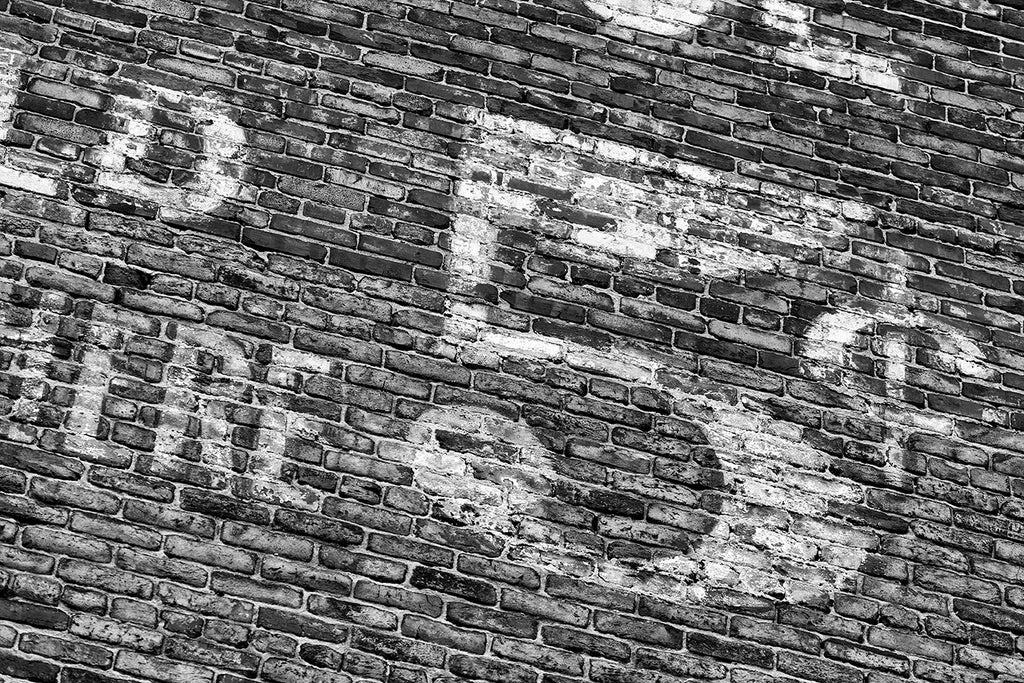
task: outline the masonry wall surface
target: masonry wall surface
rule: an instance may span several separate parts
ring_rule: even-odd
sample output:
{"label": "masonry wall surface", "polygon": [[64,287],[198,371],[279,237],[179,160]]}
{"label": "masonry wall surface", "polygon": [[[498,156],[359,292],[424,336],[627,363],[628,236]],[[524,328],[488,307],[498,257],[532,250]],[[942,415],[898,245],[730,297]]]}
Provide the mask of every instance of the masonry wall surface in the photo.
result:
{"label": "masonry wall surface", "polygon": [[1024,2],[975,0],[753,1],[687,0],[0,0],[0,681],[314,682],[679,683],[683,681],[864,683],[1024,681]]}

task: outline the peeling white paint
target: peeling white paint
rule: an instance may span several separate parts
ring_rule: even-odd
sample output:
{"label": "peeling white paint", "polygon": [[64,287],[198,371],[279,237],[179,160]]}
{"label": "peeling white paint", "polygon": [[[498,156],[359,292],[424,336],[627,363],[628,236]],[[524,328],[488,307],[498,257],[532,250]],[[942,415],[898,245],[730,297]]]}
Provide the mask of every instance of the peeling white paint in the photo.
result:
{"label": "peeling white paint", "polygon": [[449,271],[453,279],[460,281],[467,279],[475,281],[486,280],[489,273],[489,251],[496,237],[490,224],[485,220],[463,214],[456,216],[451,238]]}
{"label": "peeling white paint", "polygon": [[[799,426],[767,418],[755,405],[736,406],[665,385],[658,380],[676,374],[664,358],[617,337],[611,349],[598,349],[566,340],[504,329],[488,323],[487,307],[455,300],[448,308],[447,339],[461,350],[544,361],[667,391],[677,404],[700,415],[720,470],[732,487],[712,526],[688,554],[661,549],[646,563],[600,558],[567,546],[555,531],[529,523],[530,501],[544,502],[534,479],[506,479],[506,489],[478,493],[485,510],[449,504],[441,485],[418,478],[448,508],[467,510],[461,522],[498,534],[516,528],[523,558],[554,571],[570,571],[628,589],[698,601],[713,588],[727,586],[746,592],[797,599],[849,587],[870,548],[854,530],[846,529],[838,541],[808,536],[803,530],[813,521],[825,520],[831,503],[861,503],[861,487],[830,474],[831,456],[805,444]],[[787,273],[803,267],[798,263],[715,239],[714,225],[742,207],[748,187],[736,188],[732,178],[696,167],[679,165],[625,146],[560,132],[484,114],[478,123],[487,133],[480,147],[519,159],[526,166],[483,175],[498,183],[517,173],[536,181],[572,190],[574,206],[609,218],[601,227],[582,226],[545,212],[541,198],[480,181],[465,181],[460,196],[467,200],[453,230],[468,233],[453,237],[453,294],[463,290],[465,282],[486,280],[500,224],[523,224],[614,271],[617,263],[675,262],[701,278],[735,278],[747,273]],[[905,409],[899,403],[913,357],[905,330],[937,332],[931,319],[896,305],[879,303],[879,311],[848,305],[820,316],[811,326],[802,349],[809,376],[833,381],[832,371],[847,366],[855,351],[865,352],[877,322],[898,327],[877,341],[889,399],[869,404],[869,414],[891,426],[885,438],[886,469],[903,473],[902,444],[909,430],[951,433],[951,420]],[[759,194],[780,200],[774,214],[746,214],[737,229],[815,251],[837,236],[858,232],[848,221],[875,221],[878,211],[860,202],[837,201],[763,183]],[[934,337],[960,373],[988,373],[978,346],[954,330],[943,330]],[[578,160],[585,155],[638,168],[658,176],[657,187],[591,172],[580,174]],[[653,538],[675,529],[662,525],[604,518],[600,519],[610,537],[620,532]],[[527,430],[517,440],[534,448],[533,473],[557,481],[556,464]],[[459,485],[474,476],[467,454],[448,454],[460,463],[445,475],[449,492],[469,491],[480,484]],[[886,298],[900,303],[908,299],[905,266],[893,265]],[[530,141],[545,141],[544,154],[533,158]],[[475,172],[487,167],[469,155],[463,162]],[[438,410],[423,416],[424,425],[438,418]],[[482,426],[467,431],[487,435]]]}
{"label": "peeling white paint", "polygon": [[[730,484],[723,509],[713,514],[680,508],[678,524],[687,524],[688,514],[713,518],[711,529],[696,535],[699,543],[688,553],[662,549],[645,563],[605,558],[567,544],[558,532],[530,521],[530,511],[545,503],[543,482],[558,481],[556,462],[532,431],[517,423],[506,425],[514,443],[531,451],[529,467],[506,452],[501,458],[507,477],[481,483],[475,459],[495,460],[493,453],[447,453],[433,435],[451,412],[436,407],[418,420],[425,431],[409,461],[414,463],[416,484],[462,525],[511,537],[516,552],[550,571],[572,571],[615,586],[692,600],[704,597],[711,588],[728,586],[758,594],[791,595],[844,587],[865,555],[866,549],[806,538],[796,527],[802,519],[825,518],[831,503],[860,501],[860,488],[829,473],[830,456],[804,444],[799,426],[770,419],[753,405],[735,406],[664,385],[658,377],[677,374],[662,355],[618,337],[609,350],[490,324],[487,305],[461,303],[457,295],[489,277],[500,224],[528,224],[560,245],[567,244],[615,269],[616,259],[644,264],[666,259],[704,279],[737,277],[745,273],[785,273],[800,267],[788,259],[708,236],[711,227],[737,209],[730,198],[744,196],[734,184],[748,182],[617,144],[484,114],[477,123],[484,131],[479,162],[470,154],[463,160],[469,176],[491,180],[461,181],[451,252],[452,298],[447,310],[445,339],[463,351],[536,360],[612,377],[669,392],[679,410],[700,414],[720,471]],[[815,250],[848,229],[842,215],[868,216],[867,208],[762,185],[763,193],[801,211],[778,208],[780,219],[745,213],[742,231]],[[542,197],[508,189],[509,177],[520,174],[524,178],[573,191],[573,205],[608,220],[595,228],[547,214]],[[821,325],[818,354],[825,360],[843,357],[838,341],[854,342],[862,321],[851,313],[830,321],[843,335]],[[607,533],[655,538],[681,530],[661,523],[619,520],[602,516]],[[580,170],[588,157],[641,169],[658,178],[658,185]],[[489,441],[495,438],[488,428],[504,419],[482,408],[474,421],[456,421],[454,430]],[[519,160],[524,167],[493,172],[484,161],[492,151]],[[759,525],[752,516],[766,509],[778,511],[772,526]],[[542,142],[544,151],[535,157],[530,146]],[[835,557],[846,558],[837,570]]]}
{"label": "peeling white paint", "polygon": [[16,103],[19,81],[24,58],[22,54],[12,50],[0,49],[0,144],[5,140],[8,131],[13,123],[15,102]]}
{"label": "peeling white paint", "polygon": [[[806,333],[809,344],[804,347],[804,356],[815,362],[804,366],[805,375],[819,380],[829,373],[839,387],[852,391],[858,390],[849,374],[858,337],[868,341],[878,324],[895,325],[895,330],[887,333],[878,340],[881,374],[884,379],[885,399],[868,400],[868,415],[886,426],[881,446],[886,458],[882,468],[895,476],[904,472],[906,445],[909,435],[922,430],[930,433],[953,434],[954,424],[950,417],[925,414],[899,405],[907,390],[908,369],[915,359],[915,347],[910,344],[910,333],[923,333],[939,346],[939,353],[949,357],[950,374],[957,376],[973,376],[991,379],[996,371],[985,364],[984,355],[979,346],[955,327],[942,324],[920,312],[881,307],[873,312],[845,310],[826,313],[816,318]],[[909,298],[905,269],[900,268],[903,282],[887,286],[887,297],[897,301]],[[991,419],[999,421],[998,411],[989,411]],[[838,369],[838,382],[833,376]]]}
{"label": "peeling white paint", "polygon": [[110,355],[94,348],[88,348],[82,355],[80,361],[80,372],[74,387],[75,399],[68,412],[65,422],[65,428],[71,434],[82,437],[93,437],[97,435],[100,425],[104,397],[108,392],[112,371]]}
{"label": "peeling white paint", "polygon": [[[0,165],[0,185],[21,189],[53,197],[58,195],[60,185],[55,179],[26,171],[18,170],[5,165]],[[3,163],[4,155],[0,152],[0,163]]]}
{"label": "peeling white paint", "polygon": [[876,64],[871,68],[862,68],[857,70],[856,75],[856,79],[864,85],[870,86],[894,92],[901,92],[901,82],[900,78],[891,72],[891,65],[885,64],[883,68]]}
{"label": "peeling white paint", "polygon": [[699,26],[706,22],[714,5],[714,0],[586,0],[586,6],[601,20],[621,27],[669,37],[676,36],[684,32],[688,27]]}
{"label": "peeling white paint", "polygon": [[787,47],[776,49],[775,57],[780,63],[821,73],[843,80],[853,79],[865,85],[895,92],[901,92],[901,79],[894,73],[891,60],[828,43],[826,38],[815,38],[810,29],[811,8],[789,0],[760,0],[759,6],[763,13],[763,20],[766,25],[794,36]]}
{"label": "peeling white paint", "polygon": [[3,347],[15,353],[8,371],[17,377],[20,383],[18,395],[15,399],[9,415],[6,419],[16,422],[31,422],[38,418],[40,409],[39,401],[47,394],[46,371],[51,355],[47,347],[51,332],[43,318],[38,323],[26,328],[10,326],[6,317],[0,325],[0,341]]}
{"label": "peeling white paint", "polygon": [[532,333],[521,333],[491,329],[482,329],[478,335],[482,346],[492,347],[502,355],[515,355],[547,360],[551,361],[566,358],[570,345],[564,342]]}
{"label": "peeling white paint", "polygon": [[[255,349],[252,343],[216,330],[178,324],[173,355],[168,365],[168,395],[163,406],[169,428],[159,429],[155,452],[165,459],[176,454],[190,415],[199,419],[204,463],[220,469],[230,469],[234,462],[231,433],[237,423],[229,419],[228,409],[251,410],[258,414],[258,423],[250,426],[257,431],[257,448],[248,451],[247,472],[252,475],[249,495],[276,503],[314,510],[320,497],[314,491],[299,489],[281,478],[286,461],[286,438],[309,430],[308,418],[288,412],[284,400],[269,391],[250,383],[252,367],[248,358]],[[216,356],[217,376],[235,384],[229,396],[252,388],[254,403],[237,404],[221,400],[216,393],[202,392],[202,376],[196,370],[199,355]],[[277,364],[283,363],[293,369],[327,373],[331,367],[327,360],[294,350],[282,350],[273,358]]]}
{"label": "peeling white paint", "polygon": [[22,53],[12,50],[0,48],[0,185],[54,197],[59,194],[61,186],[56,179],[42,175],[20,166],[24,166],[24,162],[14,160],[11,150],[3,146],[13,125],[19,85],[25,57]]}
{"label": "peeling white paint", "polygon": [[810,19],[810,9],[788,0],[762,0],[760,7],[765,14],[765,21],[767,25],[773,28],[791,33],[800,38],[807,38],[809,34],[808,20]]}
{"label": "peeling white paint", "polygon": [[[232,119],[227,106],[212,98],[187,97],[177,92],[148,85],[146,99],[133,98],[123,95],[114,96],[110,113],[125,123],[125,132],[109,132],[107,145],[99,151],[97,162],[101,169],[96,178],[96,184],[129,196],[154,202],[166,217],[177,217],[192,213],[204,213],[214,209],[227,199],[252,200],[252,190],[241,182],[242,167],[237,163],[245,156],[246,134]],[[196,176],[181,184],[159,183],[127,168],[128,160],[144,160],[161,133],[152,120],[152,110],[162,100],[184,104],[189,115],[196,123],[194,132],[201,139],[203,147],[192,171]]]}
{"label": "peeling white paint", "polygon": [[[546,133],[538,132],[538,125],[484,113],[477,119],[478,126],[487,133],[480,146],[483,150],[521,156],[527,153],[524,140],[542,141],[550,146],[542,158],[530,158],[525,176],[560,187],[573,183],[574,201],[582,208],[607,216],[608,228],[566,223],[574,242],[604,253],[650,261],[662,252],[671,253],[684,262],[689,261],[704,275],[720,277],[734,275],[741,271],[774,271],[788,266],[788,260],[732,243],[708,239],[702,234],[708,223],[717,220],[729,207],[724,193],[747,188],[745,179],[726,181],[723,174],[616,143],[611,143],[548,128]],[[453,255],[453,268],[475,268],[482,239],[488,236],[486,225],[489,211],[511,211],[526,215],[536,214],[540,205],[539,197],[480,180],[459,182],[459,221],[475,220],[455,227],[467,231],[466,237],[453,236],[460,246]],[[744,231],[812,249],[821,247],[822,239],[837,228],[827,214],[837,215],[841,204],[823,198],[820,212],[809,212],[799,220],[771,222],[754,216]],[[591,158],[618,163],[631,163],[654,175],[667,174],[660,186],[643,185],[610,175],[588,174],[582,180],[559,178],[559,167],[578,169],[581,161]],[[469,158],[465,163],[475,169],[476,162]],[[559,157],[553,164],[552,153]]]}
{"label": "peeling white paint", "polygon": [[[959,375],[991,379],[993,370],[984,363],[984,356],[978,344],[951,325],[937,325],[936,320],[919,312],[913,313],[904,310],[879,307],[877,311],[869,313],[862,310],[844,310],[830,311],[817,317],[805,333],[804,357],[821,362],[822,366],[808,366],[809,374],[818,377],[831,366],[849,368],[858,339],[866,339],[878,323],[894,325],[903,331],[881,338],[884,373],[888,384],[893,390],[906,382],[908,363],[913,362],[913,350],[909,345],[906,334],[911,331],[919,331],[927,334],[950,359]],[[901,284],[889,284],[887,294],[896,300],[910,297],[905,282]]]}
{"label": "peeling white paint", "polygon": [[[99,168],[95,182],[100,186],[128,196],[153,202],[164,217],[183,217],[190,214],[210,212],[227,199],[255,200],[255,191],[241,182],[243,158],[247,140],[244,130],[234,121],[227,105],[212,97],[191,97],[165,88],[146,86],[144,99],[114,94],[109,113],[123,123],[124,131],[108,132],[106,144],[91,151],[93,161]],[[173,182],[159,183],[127,168],[128,160],[144,160],[158,140],[160,131],[152,119],[154,110],[161,101],[181,106],[195,122],[194,133],[202,140],[202,148],[187,180],[178,185]],[[24,56],[16,51],[0,49],[0,141],[5,140],[12,125]],[[62,187],[57,179],[37,174],[12,158],[6,149],[0,147],[0,185],[56,197]]]}
{"label": "peeling white paint", "polygon": [[[41,310],[29,328],[12,328],[0,324],[0,339],[15,354],[9,370],[21,383],[19,393],[9,415],[2,419],[3,426],[0,430],[8,437],[20,432],[20,439],[28,444],[37,438],[37,429],[31,425],[39,420],[45,405],[40,401],[59,384],[48,379],[48,370],[54,362],[52,343],[59,319],[57,315]],[[103,462],[111,448],[110,443],[99,441],[103,402],[112,373],[110,353],[97,348],[89,347],[73,360],[79,374],[73,388],[73,399],[64,416],[63,432],[65,436],[65,448],[73,452],[81,453],[90,459]],[[111,338],[109,334],[97,339],[100,343]]]}
{"label": "peeling white paint", "polygon": [[878,215],[878,210],[867,204],[860,202],[849,200],[843,202],[841,208],[843,217],[851,220],[863,222],[868,222],[876,219]]}
{"label": "peeling white paint", "polygon": [[[725,586],[750,593],[794,597],[794,589],[836,590],[850,579],[851,573],[837,570],[829,556],[839,550],[855,558],[849,570],[856,571],[867,552],[862,548],[847,547],[835,541],[808,538],[799,527],[803,519],[824,519],[833,503],[858,503],[863,496],[859,486],[837,478],[827,471],[832,457],[803,443],[801,429],[792,424],[779,422],[749,409],[709,403],[712,413],[705,433],[718,459],[720,468],[733,487],[729,502],[716,515],[717,528],[684,558],[666,558],[654,564],[662,572],[674,566],[688,566],[688,571],[696,571],[696,576],[674,586],[663,581],[657,588],[678,599],[699,599],[712,588]],[[765,509],[777,511],[769,526],[759,516]],[[622,586],[637,585],[629,581]]]}
{"label": "peeling white paint", "polygon": [[621,226],[613,232],[607,232],[589,229],[580,229],[575,232],[576,241],[581,244],[604,252],[622,256],[652,260],[656,258],[658,251],[658,247],[653,231],[643,229],[647,226],[633,225]]}
{"label": "peeling white paint", "polygon": [[860,334],[873,323],[864,313],[848,311],[829,311],[817,317],[805,334],[805,343],[803,351],[805,357],[826,363],[841,365],[850,355],[850,348],[854,346]]}
{"label": "peeling white paint", "polygon": [[[487,411],[457,410],[432,407],[419,418],[419,424],[428,429],[409,463],[414,469],[414,484],[426,494],[437,497],[445,514],[458,523],[480,530],[512,536],[530,508],[540,501],[546,487],[545,481],[550,475],[550,464],[546,450],[530,429],[523,424],[513,423]],[[446,428],[456,428],[481,440],[484,447],[465,453],[447,449],[439,442],[438,431]],[[519,466],[503,468],[495,453],[496,449],[517,453]],[[494,471],[481,477],[473,476],[476,468]],[[528,464],[535,459],[540,462],[539,468]]]}
{"label": "peeling white paint", "polygon": [[[201,462],[228,480],[238,477],[247,481],[247,495],[279,504],[315,510],[321,496],[315,491],[299,488],[281,478],[286,461],[286,437],[319,430],[311,418],[290,412],[282,399],[257,389],[252,404],[236,403],[232,398],[252,387],[246,345],[223,332],[179,324],[172,359],[164,366],[166,395],[158,409],[160,414],[152,456],[158,471],[180,464],[180,445],[192,437],[201,442]],[[73,386],[73,400],[65,415],[63,427],[67,449],[104,463],[108,450],[118,447],[101,437],[102,408],[112,380],[119,376],[113,361],[121,332],[107,325],[91,323],[87,343],[78,345],[80,355],[72,360],[80,372]],[[6,437],[30,443],[35,438],[33,430],[19,427],[38,418],[43,405],[40,401],[54,385],[47,378],[47,370],[54,361],[50,343],[58,316],[42,312],[29,328],[16,328],[0,323],[0,339],[5,347],[16,351],[10,372],[20,379],[21,388],[9,415],[0,420],[0,430]],[[257,447],[248,451],[246,474],[235,474],[237,463],[232,454],[231,433],[235,426],[227,410],[252,410],[259,415]],[[216,380],[233,384],[224,396],[199,388],[208,379],[195,370],[200,355],[212,355],[217,357]],[[329,370],[329,363],[321,358],[290,350],[276,360],[315,372]],[[199,433],[191,436],[185,434],[191,424],[199,426]]]}

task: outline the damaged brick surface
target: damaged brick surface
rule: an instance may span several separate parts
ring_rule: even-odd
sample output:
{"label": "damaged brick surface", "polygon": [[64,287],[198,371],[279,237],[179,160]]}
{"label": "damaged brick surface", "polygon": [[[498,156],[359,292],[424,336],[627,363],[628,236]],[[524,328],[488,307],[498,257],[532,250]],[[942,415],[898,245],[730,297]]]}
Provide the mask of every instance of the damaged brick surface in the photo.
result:
{"label": "damaged brick surface", "polygon": [[159,0],[0,1],[0,679],[61,683],[208,682],[569,683],[1004,681],[1024,680],[1024,142],[1024,13],[1011,2],[619,0]]}

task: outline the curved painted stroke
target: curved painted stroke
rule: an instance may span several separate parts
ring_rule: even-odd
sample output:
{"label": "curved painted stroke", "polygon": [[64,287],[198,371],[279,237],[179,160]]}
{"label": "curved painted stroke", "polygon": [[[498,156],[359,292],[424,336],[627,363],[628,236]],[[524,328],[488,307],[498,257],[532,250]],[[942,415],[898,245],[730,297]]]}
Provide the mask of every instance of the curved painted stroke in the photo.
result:
{"label": "curved painted stroke", "polygon": [[[908,369],[913,362],[916,346],[913,337],[922,336],[931,342],[948,366],[951,375],[958,377],[971,377],[988,381],[998,378],[999,373],[987,365],[985,355],[980,346],[961,330],[937,317],[898,305],[873,305],[868,307],[851,300],[817,317],[804,334],[801,353],[809,361],[804,368],[806,376],[819,379],[831,374],[833,384],[850,391],[857,389],[852,381],[855,353],[867,343],[876,341],[878,354],[882,356],[878,373],[884,381],[882,397],[867,402],[868,415],[886,425],[882,445],[886,452],[885,469],[897,474],[903,471],[907,440],[919,431],[952,434],[954,426],[951,418],[909,410],[902,406],[908,386]],[[899,281],[887,287],[890,300],[908,299],[905,269],[898,267]],[[998,423],[1001,411],[991,407],[983,419]]]}
{"label": "curved painted stroke", "polygon": [[[608,349],[501,326],[490,317],[494,307],[463,297],[488,280],[501,232],[488,212],[535,216],[547,210],[542,199],[510,188],[508,179],[545,176],[554,184],[560,174],[578,172],[573,158],[609,159],[657,172],[660,195],[650,187],[593,173],[563,177],[588,198],[583,204],[600,212],[619,199],[651,207],[647,215],[624,210],[606,225],[572,225],[555,237],[589,253],[630,260],[638,269],[666,262],[709,279],[734,277],[743,272],[783,274],[802,266],[795,261],[705,237],[701,228],[724,207],[721,179],[715,172],[623,146],[498,117],[484,117],[479,153],[464,158],[465,177],[487,178],[489,158],[525,159],[525,168],[501,170],[502,183],[466,179],[457,187],[463,211],[455,217],[451,246],[452,299],[447,309],[446,339],[467,354],[493,354],[585,371],[598,368],[632,384],[667,391],[676,403],[675,412],[708,426],[689,436],[713,456],[708,469],[720,480],[724,504],[710,512],[697,507],[700,492],[680,479],[675,499],[656,503],[655,521],[602,518],[604,536],[644,539],[668,546],[643,562],[631,562],[594,553],[576,555],[559,538],[544,543],[526,533],[534,563],[560,572],[568,570],[615,585],[697,601],[710,589],[726,585],[759,594],[784,594],[845,585],[874,541],[869,536],[847,528],[846,545],[808,543],[797,536],[828,535],[809,521],[826,515],[832,502],[856,502],[863,496],[859,488],[828,473],[831,457],[803,441],[801,427],[768,417],[753,395],[730,400],[696,394],[688,384],[688,372],[673,365],[672,353],[621,340]],[[415,482],[442,507],[465,511],[461,522],[479,529],[522,538],[532,512],[543,507],[551,489],[567,478],[559,474],[559,457],[521,423],[486,409],[475,410],[475,420],[453,419],[453,411],[433,407],[419,419],[435,431],[421,444]],[[442,435],[449,429],[461,430],[487,443],[504,430],[505,442],[525,444],[530,454],[518,467],[503,467],[504,478],[482,478],[473,453],[450,448]],[[821,249],[841,226],[825,221],[809,227],[783,221],[751,221],[749,231],[813,250]],[[747,512],[763,506],[799,514],[798,531],[749,517]],[[525,140],[546,151],[531,159],[524,149]],[[780,572],[793,581],[780,587]],[[673,535],[685,530],[685,544]]]}
{"label": "curved painted stroke", "polygon": [[[857,82],[863,85],[893,92],[901,92],[903,82],[889,59],[869,53],[862,49],[840,44],[826,33],[813,29],[811,22],[814,7],[789,0],[758,0],[754,6],[754,22],[790,35],[790,41],[773,49],[770,58],[783,64],[813,71],[833,78]],[[715,0],[583,0],[584,7],[593,17],[613,27],[657,35],[666,38],[679,38],[708,23],[716,4]]]}
{"label": "curved painted stroke", "polygon": [[[158,86],[131,84],[132,95],[121,93],[112,94],[107,112],[119,130],[107,131],[105,143],[89,150],[86,160],[98,168],[95,185],[128,197],[152,203],[161,217],[181,219],[189,215],[213,212],[227,200],[255,202],[255,190],[243,181],[247,143],[246,132],[236,121],[236,112],[214,95],[193,96]],[[66,196],[66,189],[59,178],[35,172],[30,154],[0,148],[0,184],[50,196]],[[12,49],[0,47],[0,140],[5,139],[13,124],[22,71],[27,57]],[[162,180],[147,176],[142,171],[160,146],[178,158],[169,165],[188,164],[170,169]],[[180,129],[155,122],[157,112],[171,113]]]}
{"label": "curved painted stroke", "polygon": [[868,53],[861,49],[852,49],[829,39],[828,35],[817,32],[810,25],[813,7],[788,0],[759,0],[757,5],[761,11],[761,21],[767,26],[783,32],[792,37],[787,45],[776,48],[773,58],[778,62],[820,73],[837,79],[855,81],[867,86],[897,92],[901,91],[901,81],[889,59]]}
{"label": "curved painted stroke", "polygon": [[[241,182],[247,140],[245,132],[234,120],[231,109],[214,97],[196,97],[153,86],[145,86],[145,97],[115,95],[109,113],[123,125],[121,132],[108,132],[106,145],[100,150],[97,161],[100,170],[96,177],[95,184],[129,196],[156,203],[162,216],[211,212],[225,200],[251,201],[255,194]],[[183,110],[194,125],[193,133],[200,142],[194,165],[179,175],[173,172],[167,181],[160,183],[131,168],[133,162],[145,162],[158,144],[175,144],[174,139],[181,132],[156,125],[153,112],[166,107]]]}

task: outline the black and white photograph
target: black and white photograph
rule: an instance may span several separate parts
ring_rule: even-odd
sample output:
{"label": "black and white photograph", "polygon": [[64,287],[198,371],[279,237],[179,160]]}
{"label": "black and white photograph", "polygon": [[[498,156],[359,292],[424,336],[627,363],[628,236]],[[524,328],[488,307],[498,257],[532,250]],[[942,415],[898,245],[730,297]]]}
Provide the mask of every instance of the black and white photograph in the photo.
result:
{"label": "black and white photograph", "polygon": [[0,683],[1024,683],[1024,0],[0,0]]}

